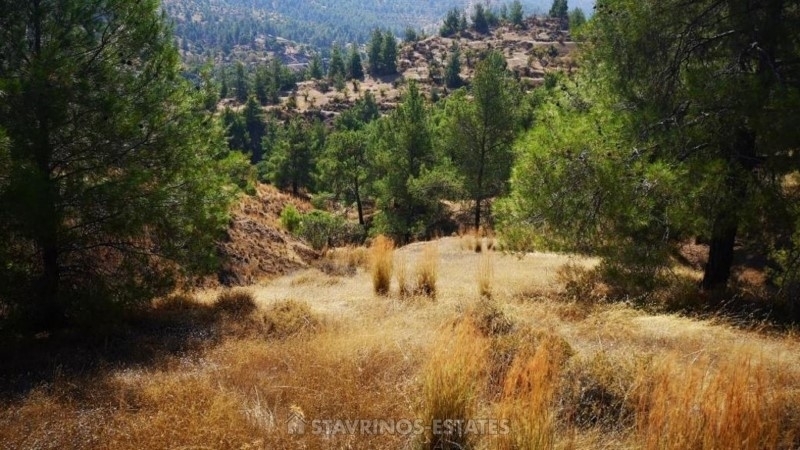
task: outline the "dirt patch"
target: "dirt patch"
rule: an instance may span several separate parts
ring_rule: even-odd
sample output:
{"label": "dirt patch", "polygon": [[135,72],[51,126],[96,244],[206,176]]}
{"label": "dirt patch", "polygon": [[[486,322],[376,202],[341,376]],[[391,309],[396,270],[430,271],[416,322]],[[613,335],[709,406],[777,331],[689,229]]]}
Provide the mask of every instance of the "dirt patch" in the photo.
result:
{"label": "dirt patch", "polygon": [[279,218],[281,212],[287,204],[294,204],[299,211],[306,212],[312,208],[306,201],[281,192],[272,186],[258,185],[256,195],[244,197],[234,209],[225,240],[219,244],[218,249],[222,262],[218,275],[204,280],[204,285],[209,287],[218,285],[235,286],[254,284],[264,279],[309,267],[309,263],[319,257],[318,253],[281,227]]}

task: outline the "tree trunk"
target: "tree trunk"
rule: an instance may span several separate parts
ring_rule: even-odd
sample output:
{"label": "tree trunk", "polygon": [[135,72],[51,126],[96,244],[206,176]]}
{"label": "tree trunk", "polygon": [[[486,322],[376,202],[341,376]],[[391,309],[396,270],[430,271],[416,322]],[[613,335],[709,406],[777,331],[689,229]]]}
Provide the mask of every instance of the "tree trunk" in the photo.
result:
{"label": "tree trunk", "polygon": [[730,190],[731,200],[717,215],[714,222],[709,251],[709,259],[705,269],[701,288],[708,290],[726,286],[729,279],[734,258],[734,247],[739,224],[738,208],[743,204],[747,196],[747,187],[748,181],[746,177],[750,175],[757,166],[757,159],[755,155],[755,135],[744,127],[736,130],[733,134],[731,168],[726,182]]}
{"label": "tree trunk", "polygon": [[56,244],[48,243],[41,248],[42,256],[43,272],[42,272],[38,303],[35,313],[39,316],[34,318],[35,322],[40,323],[42,327],[49,329],[63,325],[66,319],[65,312],[59,300],[60,282],[61,273],[59,262],[59,250]]}
{"label": "tree trunk", "polygon": [[[33,310],[34,316],[32,322],[50,329],[64,324],[65,312],[59,300],[60,282],[61,277],[59,240],[60,216],[57,205],[59,196],[58,187],[53,179],[51,166],[53,151],[50,140],[50,126],[51,116],[45,96],[42,80],[36,80],[40,82],[32,86],[30,94],[35,110],[37,125],[37,139],[35,145],[34,156],[38,175],[41,179],[36,206],[42,213],[36,217],[40,222],[36,228],[34,240],[41,254],[42,271],[39,281],[37,302]],[[34,0],[33,7],[34,57],[39,58],[42,54],[42,12],[39,0]]]}
{"label": "tree trunk", "polygon": [[363,212],[363,207],[362,202],[360,197],[358,177],[354,178],[354,193],[356,201],[358,213],[359,224],[363,226],[365,225],[365,222]]}
{"label": "tree trunk", "polygon": [[481,216],[481,201],[480,197],[475,199],[476,204],[475,206],[474,225],[475,231],[478,232],[480,228]]}
{"label": "tree trunk", "polygon": [[709,258],[705,268],[702,286],[703,290],[709,290],[725,286],[729,280],[734,256],[734,250],[737,228],[736,224],[725,224],[715,228],[710,244]]}

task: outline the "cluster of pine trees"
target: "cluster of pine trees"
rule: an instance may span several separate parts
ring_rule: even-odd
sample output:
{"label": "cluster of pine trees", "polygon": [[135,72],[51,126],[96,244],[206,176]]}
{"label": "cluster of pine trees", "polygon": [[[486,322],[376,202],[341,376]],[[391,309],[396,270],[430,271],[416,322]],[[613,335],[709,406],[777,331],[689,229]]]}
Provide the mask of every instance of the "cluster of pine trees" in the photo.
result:
{"label": "cluster of pine trees", "polygon": [[240,114],[227,109],[222,115],[228,131],[230,149],[245,152],[256,166],[261,181],[271,183],[295,193],[330,193],[339,201],[356,204],[361,225],[366,225],[364,204],[375,205],[378,212],[372,225],[373,231],[390,234],[401,241],[429,236],[445,215],[440,200],[461,198],[473,201],[476,225],[482,223],[481,212],[486,210],[486,200],[505,192],[512,162],[511,147],[514,137],[521,127],[517,112],[519,86],[507,69],[502,53],[492,52],[477,65],[475,78],[469,90],[463,89],[435,104],[425,97],[415,83],[410,83],[396,110],[381,118],[375,97],[368,91],[351,108],[338,116],[330,128],[318,118],[309,119],[298,117],[285,121],[265,114],[253,97]]}

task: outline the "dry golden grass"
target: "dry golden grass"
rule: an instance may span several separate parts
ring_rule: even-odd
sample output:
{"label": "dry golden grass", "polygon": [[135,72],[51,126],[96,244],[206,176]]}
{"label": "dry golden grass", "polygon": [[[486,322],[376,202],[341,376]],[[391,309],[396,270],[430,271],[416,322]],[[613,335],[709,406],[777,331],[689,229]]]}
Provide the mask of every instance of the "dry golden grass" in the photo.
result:
{"label": "dry golden grass", "polygon": [[462,320],[452,328],[448,327],[443,330],[436,343],[423,371],[421,416],[424,424],[430,424],[431,428],[426,433],[421,446],[433,450],[442,450],[472,448],[476,437],[465,432],[457,424],[477,419],[480,398],[487,373],[488,342],[470,320]]}
{"label": "dry golden grass", "polygon": [[311,309],[307,303],[293,299],[289,299],[273,304],[263,313],[262,318],[266,335],[270,337],[283,338],[303,334],[312,333],[320,331],[323,326],[323,322]]}
{"label": "dry golden grass", "polygon": [[[0,367],[0,449],[55,448],[341,448],[364,449],[433,448],[434,435],[310,433],[313,419],[417,419],[424,423],[437,418],[511,419],[508,435],[450,435],[473,448],[642,449],[800,448],[800,341],[797,334],[768,334],[738,329],[719,320],[700,320],[668,314],[653,314],[619,303],[585,302],[585,296],[565,297],[566,286],[558,281],[559,267],[569,262],[591,270],[597,261],[553,254],[491,255],[494,268],[491,299],[476,295],[476,274],[488,252],[463,251],[459,237],[438,240],[437,301],[405,302],[374,294],[372,270],[326,275],[313,268],[238,291],[211,290],[157,300],[149,316],[114,340],[86,348],[71,342],[51,355],[36,345],[31,351],[21,350]],[[424,262],[427,244],[414,244],[395,250],[395,257],[414,269]],[[289,435],[286,420],[293,411],[301,411],[308,422],[306,435]],[[341,266],[349,265],[343,252]],[[357,252],[375,254],[375,248]]]}
{"label": "dry golden grass", "polygon": [[415,290],[417,294],[436,299],[437,289],[437,284],[439,261],[439,257],[438,246],[434,243],[430,243],[424,246],[421,258],[416,267],[416,286]]}
{"label": "dry golden grass", "polygon": [[371,254],[371,268],[373,287],[376,294],[381,295],[385,295],[389,293],[391,286],[393,260],[394,244],[392,240],[382,235],[376,237],[372,243],[370,250]]}
{"label": "dry golden grass", "polygon": [[413,289],[410,283],[408,269],[408,264],[405,255],[398,253],[395,258],[394,267],[395,276],[398,284],[398,291],[400,298],[406,298],[413,294]]}
{"label": "dry golden grass", "polygon": [[559,346],[548,341],[544,341],[539,346],[532,357],[522,355],[514,360],[505,378],[502,398],[497,408],[498,416],[509,419],[509,433],[497,436],[495,450],[538,450],[554,448],[556,422],[554,407],[554,397],[557,387],[561,361],[564,357]]}
{"label": "dry golden grass", "polygon": [[759,361],[746,356],[734,354],[717,365],[705,356],[685,363],[680,355],[668,355],[658,362],[642,381],[644,391],[637,412],[637,427],[643,449],[650,449],[728,449],[755,450],[779,448],[779,444],[791,442],[792,436],[786,435],[790,430],[781,429],[782,411],[785,401],[771,374]]}
{"label": "dry golden grass", "polygon": [[321,260],[316,264],[319,270],[329,275],[336,276],[353,276],[361,268],[367,269],[369,266],[369,253],[367,249],[363,247],[348,246],[348,247],[332,249],[326,252]]}
{"label": "dry golden grass", "polygon": [[240,319],[245,318],[256,310],[255,300],[252,292],[242,289],[233,289],[221,292],[218,296],[213,306],[215,310],[235,318]]}
{"label": "dry golden grass", "polygon": [[478,291],[480,297],[491,298],[492,296],[492,288],[494,276],[494,260],[491,252],[485,252],[480,260],[476,278],[477,279]]}

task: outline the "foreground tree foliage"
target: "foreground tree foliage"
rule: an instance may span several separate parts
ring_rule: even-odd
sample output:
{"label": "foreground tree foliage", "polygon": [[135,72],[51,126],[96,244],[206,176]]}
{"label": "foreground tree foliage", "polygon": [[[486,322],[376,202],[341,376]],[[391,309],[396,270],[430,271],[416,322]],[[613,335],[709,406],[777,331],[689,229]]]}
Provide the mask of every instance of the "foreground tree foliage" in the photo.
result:
{"label": "foreground tree foliage", "polygon": [[0,125],[8,134],[0,144],[0,310],[29,323],[51,326],[135,303],[170,290],[182,270],[194,273],[210,268],[214,258],[214,240],[225,224],[230,193],[214,159],[223,157],[226,151],[221,130],[203,111],[202,99],[194,94],[179,75],[179,63],[170,32],[155,0],[57,1],[0,1],[0,98]]}
{"label": "foreground tree foliage", "polygon": [[800,11],[796,3],[776,0],[757,2],[725,1],[654,1],[606,0],[598,3],[596,16],[585,26],[587,75],[579,87],[556,92],[539,114],[539,125],[521,148],[521,162],[514,175],[516,205],[509,208],[566,242],[572,239],[576,247],[605,249],[606,259],[628,269],[641,265],[652,267],[666,264],[670,245],[697,235],[711,244],[702,286],[707,289],[725,286],[730,277],[736,243],[745,239],[761,248],[797,248],[791,234],[798,224],[795,208],[797,197],[789,178],[800,168],[797,152],[800,142],[797,124],[800,117]]}

